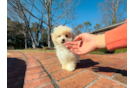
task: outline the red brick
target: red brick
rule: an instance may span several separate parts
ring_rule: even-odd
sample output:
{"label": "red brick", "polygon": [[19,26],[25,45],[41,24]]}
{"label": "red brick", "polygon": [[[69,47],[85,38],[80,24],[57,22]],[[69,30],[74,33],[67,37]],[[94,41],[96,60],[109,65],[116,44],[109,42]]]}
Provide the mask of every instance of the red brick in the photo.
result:
{"label": "red brick", "polygon": [[105,65],[109,63],[109,61],[105,61],[101,60],[97,62],[100,63],[98,64]]}
{"label": "red brick", "polygon": [[46,77],[45,77],[34,80],[27,82],[24,84],[24,88],[35,88],[47,83],[51,82],[51,80],[48,76]]}
{"label": "red brick", "polygon": [[108,57],[110,58],[104,57],[105,58],[98,62],[105,64],[103,65],[110,63],[110,62],[118,60],[120,58],[114,58]]}
{"label": "red brick", "polygon": [[52,67],[47,69],[48,72],[51,73],[61,70],[62,70],[62,66],[60,65],[61,66]]}
{"label": "red brick", "polygon": [[12,56],[15,58],[22,57],[21,53],[16,52],[12,52]]}
{"label": "red brick", "polygon": [[39,88],[55,88],[52,83],[49,84],[42,87]]}
{"label": "red brick", "polygon": [[27,68],[31,68],[41,66],[41,64],[35,64],[31,65],[28,65]]}
{"label": "red brick", "polygon": [[38,69],[42,69],[42,66],[39,66],[35,67],[27,68],[26,71],[29,71]]}
{"label": "red brick", "polygon": [[60,65],[60,62],[56,62],[58,63],[50,64],[43,64],[44,67],[47,68]]}
{"label": "red brick", "polygon": [[102,60],[102,58],[93,58],[95,59],[91,59],[96,62],[97,61]]}
{"label": "red brick", "polygon": [[27,71],[26,70],[26,75],[29,75],[37,73],[42,72],[45,70],[41,68],[42,69],[38,69]]}
{"label": "red brick", "polygon": [[11,58],[11,55],[7,55],[7,58]]}
{"label": "red brick", "polygon": [[84,69],[76,69],[76,70],[71,72],[64,70],[53,73],[52,74],[52,75],[55,80],[59,80],[70,76],[77,73],[82,71]]}
{"label": "red brick", "polygon": [[127,64],[128,63],[123,63],[119,61],[115,61],[117,62],[114,62],[108,65],[115,67],[121,68]]}
{"label": "red brick", "polygon": [[47,56],[43,57],[38,57],[40,61],[48,60],[52,59],[51,60],[55,59],[53,60],[58,59],[50,56],[45,57]]}
{"label": "red brick", "polygon": [[54,60],[50,59],[52,60],[44,60],[40,63],[45,64],[50,64],[59,63],[59,60]]}
{"label": "red brick", "polygon": [[75,75],[62,80],[58,82],[58,85],[62,88],[83,88],[90,83],[99,77],[99,76],[89,71],[86,71],[79,73]]}
{"label": "red brick", "polygon": [[122,70],[127,70],[127,65],[126,67]]}
{"label": "red brick", "polygon": [[105,75],[106,75],[110,77],[119,70],[121,69],[117,68],[116,68],[112,66],[108,65],[107,65],[103,67],[100,67],[96,70],[94,71]]}
{"label": "red brick", "polygon": [[127,58],[122,59],[118,60],[118,61],[122,62],[127,63]]}
{"label": "red brick", "polygon": [[126,87],[122,85],[111,80],[107,79],[103,77],[101,78],[95,82],[92,86],[88,87],[89,88],[126,88]]}
{"label": "red brick", "polygon": [[47,73],[45,72],[40,72],[42,73],[32,74],[34,75],[29,75],[25,76],[25,82],[28,81],[42,77],[47,76]]}

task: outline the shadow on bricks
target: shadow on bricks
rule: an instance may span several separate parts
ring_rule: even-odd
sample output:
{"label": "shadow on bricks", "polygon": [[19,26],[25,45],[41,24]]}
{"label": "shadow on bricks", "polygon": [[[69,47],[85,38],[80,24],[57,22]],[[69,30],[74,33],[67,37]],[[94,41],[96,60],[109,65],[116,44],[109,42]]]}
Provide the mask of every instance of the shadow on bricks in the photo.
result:
{"label": "shadow on bricks", "polygon": [[98,62],[94,62],[94,61],[90,59],[86,59],[84,60],[80,60],[80,63],[78,63],[76,69],[83,68],[88,68],[93,66],[99,64]]}
{"label": "shadow on bricks", "polygon": [[17,58],[7,58],[7,88],[23,88],[25,74],[26,68],[26,62]]}
{"label": "shadow on bricks", "polygon": [[101,67],[96,66],[96,67],[91,69],[95,72],[113,72],[122,74],[123,76],[127,76],[127,71],[126,70],[122,70],[114,68],[108,67]]}

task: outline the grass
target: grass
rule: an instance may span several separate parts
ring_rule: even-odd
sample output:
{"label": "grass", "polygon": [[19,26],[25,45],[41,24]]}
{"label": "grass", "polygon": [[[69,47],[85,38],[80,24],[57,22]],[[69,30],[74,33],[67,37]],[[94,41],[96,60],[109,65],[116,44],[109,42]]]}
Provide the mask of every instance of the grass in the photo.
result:
{"label": "grass", "polygon": [[107,49],[102,49],[90,52],[90,54],[111,54],[122,53],[127,52],[127,48],[122,48],[124,49],[117,49],[114,51],[110,52],[109,53]]}
{"label": "grass", "polygon": [[[47,50],[39,49],[35,49],[29,48],[31,49],[17,49],[12,51],[16,51],[29,52],[57,52],[54,50],[49,50],[45,49]],[[109,53],[107,49],[101,49],[99,50],[98,50],[90,52],[90,54],[102,54],[100,55],[105,54],[110,54],[110,51]],[[123,48],[125,49],[118,49],[112,52],[111,54],[122,53],[127,52],[127,48]]]}
{"label": "grass", "polygon": [[98,51],[94,51],[90,52],[90,54],[106,54],[104,52]]}
{"label": "grass", "polygon": [[[43,49],[16,49],[16,50],[13,50],[13,51],[22,51],[22,52],[55,52],[55,50],[43,50]],[[8,51],[10,51],[9,49]],[[12,51],[12,50],[11,51]]]}
{"label": "grass", "polygon": [[115,50],[114,54],[115,53],[122,53],[127,52],[127,48],[123,48],[125,49],[119,49]]}
{"label": "grass", "polygon": [[9,53],[7,53],[7,55],[12,55]]}

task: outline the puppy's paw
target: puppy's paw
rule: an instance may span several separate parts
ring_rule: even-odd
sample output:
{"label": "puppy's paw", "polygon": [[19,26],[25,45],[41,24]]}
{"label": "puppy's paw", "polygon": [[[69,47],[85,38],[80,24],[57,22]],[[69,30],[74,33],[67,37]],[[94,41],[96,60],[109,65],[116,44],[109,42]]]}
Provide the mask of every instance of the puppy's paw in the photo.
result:
{"label": "puppy's paw", "polygon": [[69,67],[65,69],[68,71],[74,71],[75,69],[76,68]]}
{"label": "puppy's paw", "polygon": [[77,65],[73,63],[69,63],[67,66],[66,70],[69,71],[74,71],[76,66]]}
{"label": "puppy's paw", "polygon": [[66,70],[66,65],[62,65],[62,69],[65,70]]}

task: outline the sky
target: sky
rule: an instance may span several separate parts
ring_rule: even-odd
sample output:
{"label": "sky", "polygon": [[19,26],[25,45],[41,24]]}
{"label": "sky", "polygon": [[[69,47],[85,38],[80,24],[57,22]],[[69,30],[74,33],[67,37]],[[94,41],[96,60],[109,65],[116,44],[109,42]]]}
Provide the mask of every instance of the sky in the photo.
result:
{"label": "sky", "polygon": [[69,24],[67,25],[70,27],[72,27],[72,23],[73,24],[77,23],[75,24],[81,24],[87,21],[91,22],[93,27],[96,23],[100,23],[96,21],[95,21],[99,16],[99,8],[97,6],[98,2],[102,2],[105,0],[82,0],[82,2],[77,6],[75,10],[77,15],[78,15],[76,19],[72,22]]}
{"label": "sky", "polygon": [[[99,20],[100,16],[99,7],[96,5],[98,5],[98,1],[99,2],[103,3],[104,0],[81,0],[82,2],[77,6],[75,10],[78,16],[76,19],[69,24],[67,24],[67,26],[72,27],[72,24],[81,24],[87,21],[91,22],[92,24],[92,29],[94,27],[96,23],[98,23],[100,22],[96,20]],[[124,13],[123,17],[127,18],[127,13],[128,12]],[[104,27],[104,25],[101,26]]]}
{"label": "sky", "polygon": [[[100,24],[99,21],[97,21],[101,19],[99,9],[99,7],[97,6],[99,2],[103,3],[105,1],[103,0],[81,0],[80,4],[75,8],[75,12],[77,16],[77,18],[70,23],[65,25],[68,26],[71,28],[73,28],[72,25],[77,25],[82,24],[87,21],[89,21],[92,25],[92,30],[93,28],[92,32],[94,29],[94,27],[96,23]],[[123,17],[127,18],[127,13],[126,11],[123,15]],[[33,18],[32,20],[31,18],[31,22],[39,21],[38,20]],[[39,14],[35,11],[34,10],[34,15],[39,16]],[[60,23],[64,23],[64,22],[62,19]],[[105,25],[103,25],[101,24],[103,28]],[[39,7],[40,9],[40,6],[36,6]],[[78,2],[78,0],[75,1]]]}
{"label": "sky", "polygon": [[[98,5],[99,2],[103,3],[105,1],[103,0],[81,0],[80,4],[75,8],[75,12],[77,16],[77,18],[70,23],[65,25],[68,26],[73,29],[73,26],[71,25],[76,25],[74,26],[81,24],[82,24],[87,21],[89,21],[92,25],[92,31],[94,31],[94,27],[96,23],[99,24],[103,25],[102,26],[102,27],[106,26],[101,24],[101,22],[100,24],[98,20],[102,19],[101,18]],[[33,18],[32,17],[31,22],[38,22],[38,20]],[[126,11],[123,15],[124,18],[127,18],[127,13]],[[34,11],[34,15],[38,16],[39,18],[39,16],[38,12]],[[64,21],[59,22],[62,23],[64,23]],[[36,6],[39,8],[40,8],[40,6]],[[121,8],[122,10],[122,7]],[[8,17],[8,14],[7,15]],[[41,39],[41,36],[40,37]]]}

